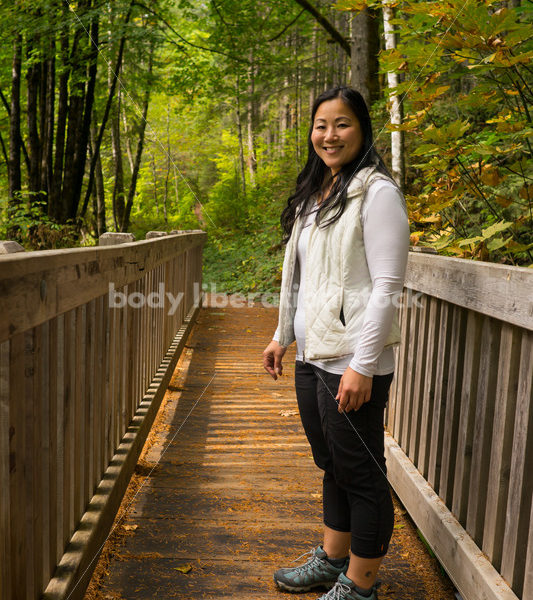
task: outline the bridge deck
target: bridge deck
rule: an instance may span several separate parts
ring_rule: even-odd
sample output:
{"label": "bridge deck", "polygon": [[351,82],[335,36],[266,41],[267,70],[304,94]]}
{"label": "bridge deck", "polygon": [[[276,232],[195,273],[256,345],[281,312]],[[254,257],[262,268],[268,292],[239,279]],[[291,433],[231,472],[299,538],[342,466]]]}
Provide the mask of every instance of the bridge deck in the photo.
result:
{"label": "bridge deck", "polygon": [[[238,598],[253,600],[289,598],[274,587],[271,573],[321,541],[321,475],[312,462],[309,448],[299,422],[293,390],[293,352],[285,360],[285,376],[275,383],[261,369],[261,353],[275,327],[276,311],[263,308],[211,308],[203,309],[176,370],[161,409],[119,513],[114,530],[105,547],[85,599],[211,599]],[[426,551],[402,508],[396,502],[396,527],[391,547],[379,576],[382,581],[380,600],[453,600],[453,588]],[[319,597],[316,593],[289,595],[291,599]]]}

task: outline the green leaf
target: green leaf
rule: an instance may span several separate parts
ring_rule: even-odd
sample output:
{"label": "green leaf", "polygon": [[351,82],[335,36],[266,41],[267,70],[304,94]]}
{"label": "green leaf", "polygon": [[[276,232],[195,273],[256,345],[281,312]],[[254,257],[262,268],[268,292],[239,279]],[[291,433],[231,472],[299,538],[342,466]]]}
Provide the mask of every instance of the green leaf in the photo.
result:
{"label": "green leaf", "polygon": [[514,224],[511,222],[507,222],[503,220],[490,226],[482,230],[482,239],[486,240],[501,232],[506,230]]}
{"label": "green leaf", "polygon": [[494,251],[499,249],[506,245],[506,242],[507,244],[509,238],[506,239],[502,237],[503,238],[495,238],[491,240],[487,243],[486,248],[490,251]]}

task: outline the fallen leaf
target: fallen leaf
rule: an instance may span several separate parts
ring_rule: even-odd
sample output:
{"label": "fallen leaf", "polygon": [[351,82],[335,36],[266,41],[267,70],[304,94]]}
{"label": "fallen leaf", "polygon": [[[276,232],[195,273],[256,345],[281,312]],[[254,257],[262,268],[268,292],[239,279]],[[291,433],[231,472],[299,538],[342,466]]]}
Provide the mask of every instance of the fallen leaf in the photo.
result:
{"label": "fallen leaf", "polygon": [[284,417],[293,416],[297,415],[298,413],[298,411],[296,410],[290,409],[288,410],[281,410],[279,414]]}
{"label": "fallen leaf", "polygon": [[127,531],[135,531],[138,527],[138,525],[124,525],[123,528]]}
{"label": "fallen leaf", "polygon": [[188,564],[179,567],[175,567],[174,569],[183,573],[187,573],[191,571],[192,570],[192,566]]}

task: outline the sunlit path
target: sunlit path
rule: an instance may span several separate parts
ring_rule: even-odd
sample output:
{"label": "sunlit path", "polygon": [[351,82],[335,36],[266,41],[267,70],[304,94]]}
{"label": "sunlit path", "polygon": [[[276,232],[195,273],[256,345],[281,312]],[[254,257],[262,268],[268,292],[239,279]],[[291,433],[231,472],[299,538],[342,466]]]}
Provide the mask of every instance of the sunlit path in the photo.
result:
{"label": "sunlit path", "polygon": [[[137,496],[127,492],[123,507],[131,502],[127,511],[119,513],[118,535],[107,546],[86,598],[165,599],[229,598],[260,599],[287,598],[273,585],[272,574],[276,567],[285,564],[321,541],[321,478],[312,461],[309,448],[299,422],[293,390],[293,351],[286,357],[284,377],[274,383],[261,368],[261,352],[275,328],[276,311],[263,308],[204,308],[187,344],[186,351],[175,372],[157,421],[132,483]],[[430,558],[398,504],[396,527],[390,553],[382,568],[380,599],[403,600],[453,600],[453,588],[441,575],[435,560]],[[321,594],[295,595],[311,599]]]}

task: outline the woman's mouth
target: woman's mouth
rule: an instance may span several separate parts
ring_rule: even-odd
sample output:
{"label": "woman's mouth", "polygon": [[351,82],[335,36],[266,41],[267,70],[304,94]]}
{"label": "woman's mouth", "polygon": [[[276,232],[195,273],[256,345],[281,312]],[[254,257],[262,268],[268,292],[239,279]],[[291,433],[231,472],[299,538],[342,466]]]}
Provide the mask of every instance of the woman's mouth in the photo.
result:
{"label": "woman's mouth", "polygon": [[334,153],[339,151],[342,150],[342,147],[338,146],[339,147],[323,147],[324,151],[327,153]]}

